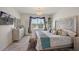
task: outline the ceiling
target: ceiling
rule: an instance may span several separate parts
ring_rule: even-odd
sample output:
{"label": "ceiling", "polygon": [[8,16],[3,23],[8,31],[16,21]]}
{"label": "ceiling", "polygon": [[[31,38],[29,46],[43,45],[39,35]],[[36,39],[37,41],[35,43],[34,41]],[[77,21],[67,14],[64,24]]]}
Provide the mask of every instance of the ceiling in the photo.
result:
{"label": "ceiling", "polygon": [[19,12],[23,14],[36,14],[38,8],[40,8],[42,12],[43,15],[48,15],[53,14],[59,11],[62,7],[15,7],[15,9]]}

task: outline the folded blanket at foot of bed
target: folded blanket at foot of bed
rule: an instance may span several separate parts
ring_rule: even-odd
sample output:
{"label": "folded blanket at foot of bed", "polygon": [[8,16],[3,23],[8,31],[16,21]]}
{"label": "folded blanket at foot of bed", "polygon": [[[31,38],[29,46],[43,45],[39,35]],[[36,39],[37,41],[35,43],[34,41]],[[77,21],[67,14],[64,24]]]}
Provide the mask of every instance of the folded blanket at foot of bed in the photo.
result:
{"label": "folded blanket at foot of bed", "polygon": [[48,48],[50,48],[50,38],[44,33],[40,31],[39,32],[40,38],[42,47],[43,49]]}

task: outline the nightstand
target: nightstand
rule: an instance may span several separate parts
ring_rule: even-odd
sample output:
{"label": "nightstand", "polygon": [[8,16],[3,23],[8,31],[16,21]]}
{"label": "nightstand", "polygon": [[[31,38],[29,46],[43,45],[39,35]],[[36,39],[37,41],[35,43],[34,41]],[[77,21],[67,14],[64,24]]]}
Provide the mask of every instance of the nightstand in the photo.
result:
{"label": "nightstand", "polygon": [[79,37],[75,37],[74,42],[74,49],[75,51],[79,51]]}
{"label": "nightstand", "polygon": [[12,35],[13,41],[18,40],[19,40],[19,30],[17,29],[13,29],[12,31]]}

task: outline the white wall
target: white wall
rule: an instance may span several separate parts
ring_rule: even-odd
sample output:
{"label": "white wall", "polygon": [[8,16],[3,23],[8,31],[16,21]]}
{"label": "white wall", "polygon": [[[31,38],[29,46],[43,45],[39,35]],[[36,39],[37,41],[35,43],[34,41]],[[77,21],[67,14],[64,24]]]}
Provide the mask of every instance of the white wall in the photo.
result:
{"label": "white wall", "polygon": [[26,36],[28,34],[28,30],[29,24],[29,15],[21,15],[21,25],[25,26],[24,27],[25,33]]}
{"label": "white wall", "polygon": [[[28,32],[29,22],[29,17],[31,16],[35,17],[34,16],[36,17],[36,15],[24,14],[22,14],[21,17],[21,25],[24,25],[25,29],[25,33],[27,36]],[[44,16],[46,19],[47,20],[49,16],[47,15],[43,15],[42,18]]]}
{"label": "white wall", "polygon": [[79,8],[75,7],[65,7],[61,9],[60,8],[59,12],[58,12],[53,16],[54,18],[55,19],[67,17],[78,15],[79,15]]}
{"label": "white wall", "polygon": [[[11,42],[12,44],[12,31],[13,25],[0,25],[0,50],[2,50],[7,47]],[[10,14],[15,17],[19,19],[20,19],[20,14],[13,8],[11,8],[7,7],[9,8],[6,7],[2,8],[4,7],[0,7],[0,11],[3,11]]]}
{"label": "white wall", "polygon": [[53,27],[55,27],[55,20],[62,20],[60,19],[70,17],[74,16],[79,15],[79,8],[75,7],[65,7],[61,9],[53,16]]}
{"label": "white wall", "polygon": [[2,50],[8,46],[12,41],[12,29],[13,25],[0,25],[0,50]]}

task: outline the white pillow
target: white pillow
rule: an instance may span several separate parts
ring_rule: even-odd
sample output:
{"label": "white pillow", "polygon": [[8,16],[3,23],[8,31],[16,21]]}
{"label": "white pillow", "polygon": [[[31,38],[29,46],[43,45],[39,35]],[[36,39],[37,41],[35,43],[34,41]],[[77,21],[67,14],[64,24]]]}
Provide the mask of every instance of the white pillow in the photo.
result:
{"label": "white pillow", "polygon": [[56,31],[54,29],[52,33],[55,35],[56,35]]}
{"label": "white pillow", "polygon": [[66,30],[68,35],[71,37],[75,37],[76,33],[70,30]]}
{"label": "white pillow", "polygon": [[72,32],[68,32],[68,35],[71,37],[75,37],[76,33]]}
{"label": "white pillow", "polygon": [[62,35],[67,36],[67,32],[66,31],[62,31]]}

